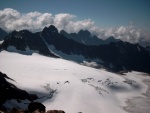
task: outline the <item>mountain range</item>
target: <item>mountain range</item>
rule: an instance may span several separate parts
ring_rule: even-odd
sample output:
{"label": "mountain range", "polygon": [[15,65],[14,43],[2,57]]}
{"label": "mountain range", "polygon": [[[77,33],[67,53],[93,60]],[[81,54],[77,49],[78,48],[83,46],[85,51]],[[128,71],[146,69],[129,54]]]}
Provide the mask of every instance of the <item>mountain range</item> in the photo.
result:
{"label": "mountain range", "polygon": [[6,50],[12,52],[17,52],[30,55],[35,52],[43,55],[58,58],[60,57],[69,60],[84,64],[84,62],[92,63],[96,63],[96,68],[104,68],[114,72],[125,71],[130,71],[132,70],[145,72],[150,73],[150,52],[146,49],[138,44],[132,44],[128,42],[124,42],[120,40],[118,40],[113,37],[111,37],[106,40],[102,40],[92,35],[89,31],[85,30],[86,31],[82,30],[77,33],[71,33],[69,34],[63,30],[59,33],[56,27],[52,25],[48,26],[50,27],[46,27],[40,32],[33,33],[27,30],[15,31],[6,36],[3,42],[0,46],[1,51],[2,50]]}
{"label": "mountain range", "polygon": [[72,39],[76,41],[77,42],[87,45],[96,45],[109,44],[111,42],[117,42],[122,40],[116,39],[113,37],[109,37],[108,39],[104,40],[101,39],[96,36],[91,34],[88,30],[81,30],[77,33],[71,33],[69,34],[63,30],[61,30],[60,33],[61,34],[68,38],[68,39]]}

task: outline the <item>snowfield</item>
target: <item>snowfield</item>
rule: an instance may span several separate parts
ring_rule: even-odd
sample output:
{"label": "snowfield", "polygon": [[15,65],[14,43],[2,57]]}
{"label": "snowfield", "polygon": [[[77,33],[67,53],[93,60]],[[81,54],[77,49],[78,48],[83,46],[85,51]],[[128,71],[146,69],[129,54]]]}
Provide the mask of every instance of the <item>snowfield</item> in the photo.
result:
{"label": "snowfield", "polygon": [[[126,113],[123,108],[126,104],[127,99],[130,99],[137,96],[144,96],[140,93],[145,93],[148,87],[141,81],[145,79],[149,76],[144,76],[144,73],[136,72],[125,73],[124,75],[114,74],[116,73],[109,72],[105,70],[88,67],[69,61],[62,59],[58,59],[42,56],[35,53],[31,55],[23,55],[16,53],[4,51],[0,51],[0,71],[7,74],[11,78],[15,80],[16,82],[9,80],[8,81],[13,83],[18,87],[25,90],[30,93],[36,93],[41,98],[36,101],[42,102],[45,105],[47,110],[57,109],[59,110],[63,110],[67,113],[80,113],[78,112],[87,113]],[[9,109],[13,106],[21,106],[25,107],[28,105],[23,103],[29,103],[29,101],[22,101],[22,103],[18,103],[14,100],[9,100],[5,104]]]}

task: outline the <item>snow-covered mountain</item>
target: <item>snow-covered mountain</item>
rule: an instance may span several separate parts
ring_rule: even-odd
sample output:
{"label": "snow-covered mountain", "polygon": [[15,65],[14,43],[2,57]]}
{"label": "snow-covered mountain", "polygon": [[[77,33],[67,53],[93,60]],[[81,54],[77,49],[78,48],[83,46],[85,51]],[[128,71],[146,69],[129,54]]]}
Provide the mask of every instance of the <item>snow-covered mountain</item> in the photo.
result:
{"label": "snow-covered mountain", "polygon": [[[135,72],[124,73],[124,75],[115,74],[101,69],[97,69],[85,66],[66,60],[56,58],[52,58],[44,56],[34,53],[31,55],[24,55],[12,52],[8,52],[4,50],[0,52],[0,70],[8,75],[8,77],[12,78],[14,81],[7,79],[8,82],[13,84],[19,88],[25,90],[31,94],[36,94],[40,98],[35,101],[41,102],[45,105],[47,110],[57,109],[61,109],[68,113],[80,113],[78,112],[87,113],[126,113],[123,108],[126,104],[127,99],[132,98],[137,96],[142,97],[141,93],[145,93],[148,87],[141,80],[150,78],[143,73]],[[28,103],[31,101],[27,100],[19,100],[8,100],[3,104],[6,108],[10,109],[13,107],[22,108],[26,108]]]}
{"label": "snow-covered mountain", "polygon": [[[34,53],[38,53],[47,56],[56,57],[60,57],[65,59],[70,60],[87,65],[93,66],[97,68],[101,67],[115,72],[124,71],[130,71],[132,70],[145,72],[150,73],[150,56],[149,51],[138,44],[131,44],[127,42],[120,41],[111,42],[111,41],[115,39],[112,37],[104,41],[112,43],[107,44],[99,45],[86,45],[78,42],[71,38],[69,38],[59,33],[56,27],[52,25],[48,27],[45,27],[41,32],[33,33],[27,30],[15,31],[8,35],[0,46],[1,50],[5,50],[13,52],[17,52],[30,55]],[[82,37],[82,39],[89,39],[88,43],[89,41],[90,43],[90,32],[86,31],[81,31],[75,35],[79,36],[78,35]],[[100,40],[97,37],[96,40]]]}
{"label": "snow-covered mountain", "polygon": [[2,48],[7,50],[10,51],[15,52],[19,52],[23,54],[31,55],[33,52],[37,52],[38,53],[46,56],[57,57],[57,56],[52,53],[51,52],[48,48],[45,42],[44,43],[44,39],[41,37],[40,33],[31,33],[31,32],[27,30],[24,30],[20,31],[14,31],[6,37],[5,38],[4,42],[2,44]]}

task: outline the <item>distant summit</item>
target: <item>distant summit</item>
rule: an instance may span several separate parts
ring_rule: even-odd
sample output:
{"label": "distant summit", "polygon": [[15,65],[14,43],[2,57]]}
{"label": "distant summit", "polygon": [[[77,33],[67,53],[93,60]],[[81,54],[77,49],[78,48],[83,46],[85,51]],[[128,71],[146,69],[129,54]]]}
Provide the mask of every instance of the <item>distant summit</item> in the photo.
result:
{"label": "distant summit", "polygon": [[57,28],[53,25],[48,26],[50,27],[45,27],[42,32],[43,33],[56,33],[57,35],[58,31]]}
{"label": "distant summit", "polygon": [[116,39],[112,36],[110,37],[105,40],[104,41],[105,44],[109,44],[111,42],[117,42],[122,41],[120,39]]}
{"label": "distant summit", "polygon": [[71,39],[75,40],[75,41],[85,45],[98,45],[103,44],[103,40],[102,40],[97,37],[92,35],[89,31],[85,30],[81,30],[77,33],[72,33],[68,34],[68,33],[64,31],[60,31],[60,34],[62,34],[68,38]]}
{"label": "distant summit", "polygon": [[98,45],[109,44],[111,42],[117,42],[121,40],[116,39],[113,37],[111,37],[105,40],[103,40],[94,35],[93,35],[87,30],[81,30],[77,33],[72,33],[68,34],[66,31],[62,30],[61,32],[60,30],[60,34],[61,34],[68,38],[68,39],[72,39],[82,44],[89,45]]}

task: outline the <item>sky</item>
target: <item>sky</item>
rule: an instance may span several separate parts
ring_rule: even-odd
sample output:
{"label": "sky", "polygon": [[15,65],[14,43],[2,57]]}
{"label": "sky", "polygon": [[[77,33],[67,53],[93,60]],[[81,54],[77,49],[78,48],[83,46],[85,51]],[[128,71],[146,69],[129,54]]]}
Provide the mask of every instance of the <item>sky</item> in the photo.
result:
{"label": "sky", "polygon": [[135,42],[135,43],[142,40],[146,41],[150,41],[150,0],[0,0],[0,27],[5,30],[9,32],[16,29],[18,30],[25,29],[29,29],[35,31],[41,30],[45,26],[49,26],[47,25],[53,24],[60,30],[64,29],[69,33],[73,32],[77,32],[81,29],[88,30],[92,33],[100,38],[104,39],[112,35],[118,38],[126,41]]}

